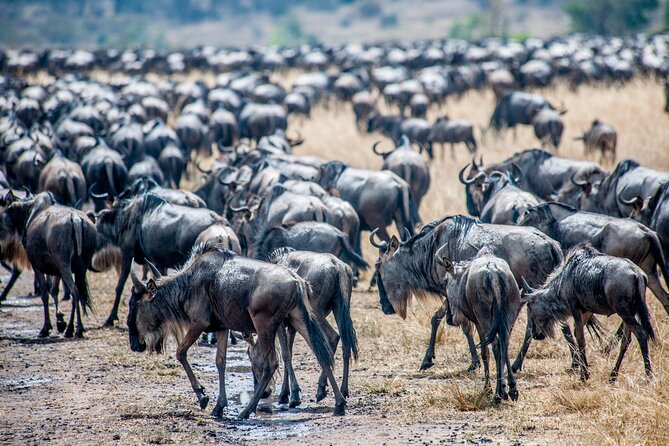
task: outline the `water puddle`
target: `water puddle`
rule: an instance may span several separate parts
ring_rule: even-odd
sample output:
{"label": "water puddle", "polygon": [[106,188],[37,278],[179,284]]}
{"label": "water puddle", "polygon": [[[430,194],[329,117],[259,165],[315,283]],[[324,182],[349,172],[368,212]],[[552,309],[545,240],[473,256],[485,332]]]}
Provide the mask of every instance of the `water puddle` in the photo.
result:
{"label": "water puddle", "polygon": [[57,378],[38,378],[32,377],[10,378],[0,377],[0,388],[4,391],[15,391],[24,390],[33,387],[33,386],[53,381],[53,380]]}

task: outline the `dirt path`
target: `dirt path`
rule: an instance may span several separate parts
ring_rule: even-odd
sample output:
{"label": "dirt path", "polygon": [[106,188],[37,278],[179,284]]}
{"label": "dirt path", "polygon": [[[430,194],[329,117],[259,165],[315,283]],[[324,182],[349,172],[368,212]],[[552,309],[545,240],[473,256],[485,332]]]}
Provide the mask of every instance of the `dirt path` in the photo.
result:
{"label": "dirt path", "polygon": [[[378,379],[404,379],[399,373],[396,378],[387,370],[377,370],[362,358],[352,370],[352,393],[345,417],[331,417],[333,402],[331,398],[315,404],[316,364],[300,340],[295,360],[303,391],[303,405],[290,410],[271,400],[262,402],[261,407],[272,412],[260,411],[248,421],[240,422],[234,418],[250,395],[252,384],[244,347],[241,343],[230,348],[226,381],[230,403],[224,420],[215,420],[198,408],[184,372],[174,357],[172,344],[166,356],[131,353],[125,328],[99,329],[111,302],[111,293],[102,293],[104,304],[97,302],[95,313],[86,319],[87,332],[85,340],[69,340],[55,334],[45,340],[35,338],[42,321],[41,300],[25,296],[32,286],[32,276],[25,273],[10,297],[0,308],[0,443],[21,444],[182,444],[186,443],[265,444],[271,439],[283,444],[415,444],[512,442],[517,439],[478,426],[479,416],[445,416],[438,421],[428,417],[421,421],[421,413],[409,413],[401,401],[404,390],[371,386]],[[217,375],[214,364],[215,348],[198,345],[191,350],[190,360],[212,400],[217,392]],[[360,314],[383,318],[374,305],[374,294],[355,293],[354,319],[360,319]],[[91,286],[94,297],[102,290],[111,290],[115,277],[110,274],[94,276]],[[363,341],[366,332],[359,330]]]}

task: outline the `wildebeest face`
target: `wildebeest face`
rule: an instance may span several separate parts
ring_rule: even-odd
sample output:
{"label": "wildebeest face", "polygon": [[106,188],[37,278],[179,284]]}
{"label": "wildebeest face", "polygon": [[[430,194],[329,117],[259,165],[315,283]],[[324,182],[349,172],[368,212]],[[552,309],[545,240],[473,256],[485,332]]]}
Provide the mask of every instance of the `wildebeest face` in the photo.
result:
{"label": "wildebeest face", "polygon": [[[265,362],[265,356],[258,344],[252,336],[245,336],[245,339],[249,345],[247,349],[247,354],[251,362],[254,385],[254,391],[258,385],[259,379],[263,373]],[[275,373],[262,394],[262,398],[266,398],[270,397],[275,383]]]}
{"label": "wildebeest face", "polygon": [[129,338],[131,350],[137,352],[143,352],[148,347],[150,352],[162,353],[164,344],[164,337],[163,322],[157,313],[152,308],[151,301],[155,296],[157,290],[156,285],[153,279],[149,279],[146,283],[140,281],[132,271],[131,276],[132,281],[131,298],[129,304],[127,323],[129,331]]}
{"label": "wildebeest face", "polygon": [[543,300],[546,299],[545,293],[541,291],[535,291],[525,297],[528,307],[528,315],[531,325],[531,330],[533,338],[537,340],[542,340],[548,337],[553,337],[554,335],[555,319],[550,312],[545,307]]}
{"label": "wildebeest face", "polygon": [[536,209],[532,208],[528,208],[520,217],[517,223],[520,226],[528,226],[536,228],[542,231],[546,230],[546,223],[542,217]]}
{"label": "wildebeest face", "polygon": [[408,301],[411,296],[411,291],[404,277],[406,272],[398,263],[394,258],[399,246],[399,240],[393,235],[384,252],[380,252],[376,265],[381,306],[384,313],[388,315],[398,313],[402,318],[406,318],[406,312]]}

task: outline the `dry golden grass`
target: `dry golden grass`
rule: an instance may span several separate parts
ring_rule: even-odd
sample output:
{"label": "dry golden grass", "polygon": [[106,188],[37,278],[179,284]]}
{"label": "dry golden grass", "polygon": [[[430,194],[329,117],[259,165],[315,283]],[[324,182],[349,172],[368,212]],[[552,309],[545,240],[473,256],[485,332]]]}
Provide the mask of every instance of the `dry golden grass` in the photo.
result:
{"label": "dry golden grass", "polygon": [[[376,303],[377,295],[364,293],[355,295],[353,313],[361,344],[361,359],[353,369],[373,370],[386,380],[360,383],[353,380],[354,393],[384,393],[391,380],[398,379],[406,383],[403,390],[388,407],[403,413],[407,420],[438,421],[445,418],[470,417],[464,410],[478,410],[477,422],[499,428],[503,438],[519,435],[526,440],[562,444],[643,444],[660,445],[669,443],[669,419],[666,415],[669,389],[669,356],[663,340],[669,333],[669,319],[651,293],[648,298],[659,340],[650,346],[656,377],[646,380],[638,347],[634,344],[628,351],[618,383],[611,385],[606,381],[618,350],[605,357],[596,341],[589,339],[588,352],[592,376],[589,383],[581,384],[577,374],[566,372],[570,356],[562,339],[533,342],[523,372],[518,374],[519,401],[494,408],[486,408],[487,398],[482,398],[482,374],[462,373],[468,363],[467,346],[460,331],[449,327],[439,331],[435,367],[425,372],[417,372],[428,339],[431,311],[416,304],[406,321],[385,316],[377,309],[369,309]],[[618,132],[618,159],[632,158],[649,167],[669,170],[669,117],[663,113],[662,87],[654,81],[638,79],[622,87],[586,86],[573,93],[563,84],[540,92],[557,105],[566,107],[565,132],[558,155],[585,160],[581,143],[573,140],[596,118],[614,126]],[[297,152],[301,154],[316,154],[328,159],[341,159],[356,167],[378,169],[382,160],[371,152],[371,145],[384,137],[358,133],[353,124],[353,115],[348,105],[329,109],[317,108],[309,121],[291,123],[292,129],[299,129],[306,142]],[[539,146],[530,127],[519,127],[515,141],[512,132],[481,139],[480,128],[486,126],[494,106],[493,94],[486,92],[468,92],[461,98],[452,98],[442,110],[430,109],[430,120],[445,112],[454,118],[469,120],[475,124],[484,162],[491,163],[506,158],[516,151]],[[457,180],[457,172],[471,160],[464,147],[456,146],[454,158],[447,147],[443,159],[437,148],[438,157],[431,165],[432,185],[419,212],[426,222],[449,214],[466,213],[463,188]],[[522,315],[516,324],[511,344],[514,356],[520,344],[526,318]],[[374,261],[377,253],[366,243],[362,244],[367,261]],[[603,321],[611,334],[616,327],[617,318]]]}

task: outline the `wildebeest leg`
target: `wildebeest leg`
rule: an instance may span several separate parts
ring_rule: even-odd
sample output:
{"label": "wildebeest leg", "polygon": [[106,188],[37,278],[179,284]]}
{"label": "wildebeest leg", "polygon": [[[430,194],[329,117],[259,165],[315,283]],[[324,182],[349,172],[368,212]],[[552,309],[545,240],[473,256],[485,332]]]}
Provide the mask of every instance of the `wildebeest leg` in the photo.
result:
{"label": "wildebeest leg", "polygon": [[[496,365],[496,386],[495,393],[493,399],[494,403],[499,403],[503,398],[504,400],[508,399],[508,395],[506,391],[506,385],[504,381],[504,362],[501,356],[501,352],[499,343],[499,339],[495,339],[492,345],[492,348]],[[478,334],[482,339],[481,333]]]}
{"label": "wildebeest leg", "polygon": [[298,383],[292,363],[293,348],[296,330],[291,326],[285,327],[282,323],[282,327],[279,329],[278,334],[282,350],[282,361],[283,359],[285,369],[284,374],[284,386],[287,380],[288,382],[290,393],[290,397],[289,401],[283,401],[288,402],[290,408],[299,406],[301,402],[300,394],[301,390]]}
{"label": "wildebeest leg", "polygon": [[222,417],[223,408],[227,406],[227,399],[225,387],[225,375],[226,363],[227,343],[229,331],[228,328],[217,332],[217,339],[219,339],[217,343],[216,361],[216,365],[219,377],[219,392],[216,404],[210,415],[218,419]]}
{"label": "wildebeest leg", "polygon": [[574,321],[574,332],[578,345],[579,355],[579,359],[581,370],[581,380],[585,381],[589,379],[588,365],[585,350],[586,346],[584,332],[583,316],[580,311],[576,310],[573,315]]}
{"label": "wildebeest leg", "polygon": [[81,308],[84,304],[81,302],[90,302],[90,297],[87,283],[86,278],[86,268],[80,268],[80,271],[75,272],[74,278],[75,276],[76,287],[79,299],[76,307],[77,317],[77,328],[75,334],[76,337],[79,338],[83,337],[83,332],[85,331],[81,316]]}
{"label": "wildebeest leg", "polygon": [[520,350],[511,368],[514,373],[522,370],[522,366],[526,355],[532,340],[532,328],[531,321],[528,316],[525,333],[522,345]]}
{"label": "wildebeest leg", "polygon": [[571,356],[571,363],[570,367],[573,371],[578,367],[580,363],[579,361],[578,350],[570,329],[568,325],[562,322],[561,328],[563,335],[568,344]]}
{"label": "wildebeest leg", "polygon": [[616,332],[610,340],[604,349],[604,354],[609,354],[618,343],[621,339],[623,335],[625,327],[625,323],[623,322],[622,321]]}
{"label": "wildebeest leg", "polygon": [[445,298],[442,306],[433,314],[431,321],[431,331],[429,343],[425,353],[425,355],[420,367],[421,372],[433,366],[433,360],[435,357],[435,345],[438,329],[448,309],[448,302]]}
{"label": "wildebeest leg", "polygon": [[[279,397],[279,404],[288,404],[289,400],[290,384],[290,379],[287,370],[284,370],[283,378],[282,385]],[[284,365],[284,369],[287,367],[286,364],[285,356],[289,350],[287,335],[285,333],[286,328],[282,326],[279,329],[278,334],[280,346],[282,354],[282,358]]]}
{"label": "wildebeest leg", "polygon": [[[334,329],[327,321],[325,318],[319,318],[320,324],[327,338],[333,353],[336,352],[337,346],[339,342],[340,338],[339,334]],[[318,387],[316,397],[316,401],[318,402],[325,398],[327,394],[327,378],[326,374],[322,370],[318,383]],[[342,387],[343,389],[343,382]]]}
{"label": "wildebeest leg", "polygon": [[69,291],[72,296],[72,311],[69,322],[64,335],[66,337],[74,337],[74,317],[75,313],[79,307],[80,303],[80,297],[75,284],[72,277],[72,273],[70,265],[65,265],[60,268],[61,276],[65,289]]}
{"label": "wildebeest leg", "polygon": [[472,334],[471,325],[469,324],[465,324],[462,326],[462,330],[467,340],[472,362],[468,368],[468,371],[473,371],[477,369],[480,365],[481,361],[478,355],[475,341]]}
{"label": "wildebeest leg", "polygon": [[508,338],[506,343],[501,350],[502,357],[505,362],[506,366],[508,382],[509,389],[508,393],[512,401],[517,401],[519,396],[517,388],[516,379],[511,363],[508,351]]}
{"label": "wildebeest leg", "polygon": [[43,338],[49,336],[49,333],[52,328],[50,320],[49,309],[49,297],[46,279],[42,273],[35,271],[35,277],[38,283],[42,300],[44,312],[44,323],[43,327],[39,333],[37,337]]}
{"label": "wildebeest leg", "polygon": [[205,409],[207,406],[209,401],[209,397],[205,395],[205,391],[196,378],[187,359],[187,351],[197,340],[206,327],[196,326],[191,326],[187,332],[184,338],[177,347],[176,356],[179,361],[186,372],[195,394],[201,409]]}
{"label": "wildebeest leg", "polygon": [[15,283],[21,274],[21,270],[16,267],[11,267],[11,275],[9,280],[7,284],[0,295],[0,302],[4,301],[13,287]]}
{"label": "wildebeest leg", "polygon": [[255,391],[250,401],[242,412],[238,416],[239,420],[248,418],[251,412],[254,412],[273,375],[278,367],[278,362],[276,356],[275,346],[276,326],[272,327],[263,327],[265,330],[259,330],[257,342],[261,352],[263,352],[264,358],[262,369],[262,375],[256,385]]}
{"label": "wildebeest leg", "polygon": [[484,373],[484,386],[486,390],[490,389],[489,358],[489,348],[486,344],[486,346],[481,347],[481,355],[483,363]]}
{"label": "wildebeest leg", "polygon": [[609,378],[609,382],[613,383],[617,379],[622,362],[630,343],[631,339],[631,328],[627,324],[623,324],[623,329],[622,338],[621,338],[619,355],[612,371]]}
{"label": "wildebeest leg", "polygon": [[654,264],[651,268],[652,273],[648,274],[647,272],[648,280],[648,286],[656,297],[660,300],[666,312],[669,314],[669,295],[664,289],[661,284],[658,276],[656,272],[657,268]]}
{"label": "wildebeest leg", "polygon": [[130,273],[132,265],[132,259],[126,259],[124,255],[122,261],[122,265],[121,270],[115,291],[115,300],[110,314],[108,318],[104,324],[105,327],[109,327],[113,326],[114,322],[118,320],[118,309],[120,302],[121,295],[123,291],[124,286]]}
{"label": "wildebeest leg", "polygon": [[632,329],[639,344],[643,359],[644,364],[645,372],[648,377],[652,377],[652,368],[649,355],[647,334],[642,331],[641,327],[636,323]]}

